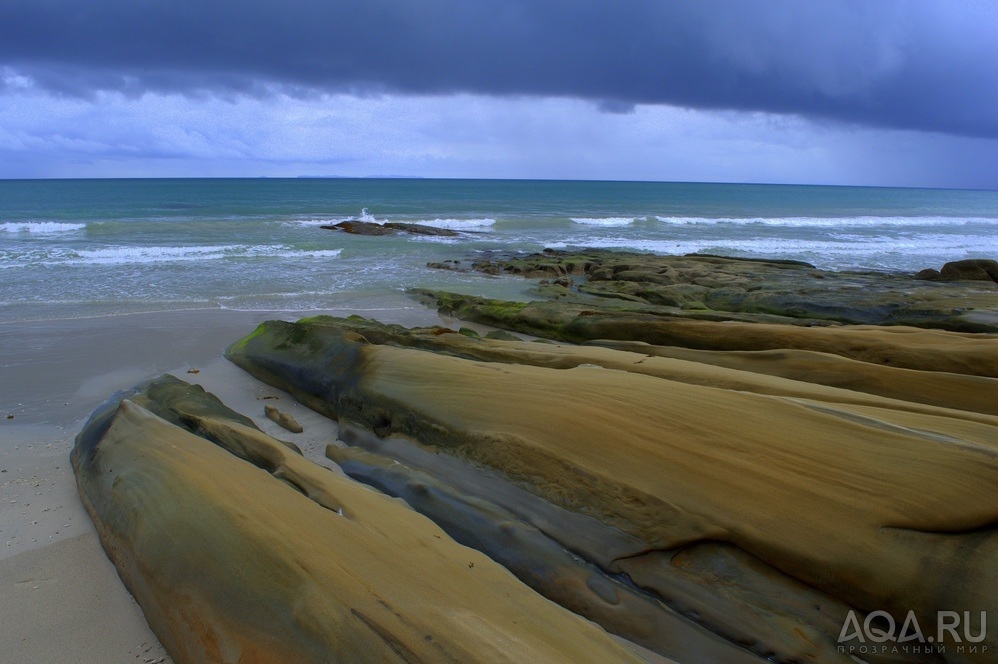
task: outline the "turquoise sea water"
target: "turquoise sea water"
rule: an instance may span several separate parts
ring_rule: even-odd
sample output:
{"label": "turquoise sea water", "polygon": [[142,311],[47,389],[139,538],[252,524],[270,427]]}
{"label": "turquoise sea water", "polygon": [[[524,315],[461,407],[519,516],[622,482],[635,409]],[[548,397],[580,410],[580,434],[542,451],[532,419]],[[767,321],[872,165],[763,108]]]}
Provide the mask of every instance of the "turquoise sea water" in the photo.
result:
{"label": "turquoise sea water", "polygon": [[[525,293],[519,280],[448,273],[425,268],[427,261],[469,257],[492,250],[535,251],[545,247],[605,247],[677,254],[693,252],[806,260],[824,268],[912,271],[967,257],[998,257],[998,192],[805,186],[607,182],[354,179],[169,179],[161,180],[0,180],[0,320],[63,318],[159,310],[214,308],[292,311],[349,307],[357,310],[402,302],[401,289],[417,286],[438,287],[510,297]],[[466,231],[460,238],[357,237],[318,228],[345,219],[415,222]]]}

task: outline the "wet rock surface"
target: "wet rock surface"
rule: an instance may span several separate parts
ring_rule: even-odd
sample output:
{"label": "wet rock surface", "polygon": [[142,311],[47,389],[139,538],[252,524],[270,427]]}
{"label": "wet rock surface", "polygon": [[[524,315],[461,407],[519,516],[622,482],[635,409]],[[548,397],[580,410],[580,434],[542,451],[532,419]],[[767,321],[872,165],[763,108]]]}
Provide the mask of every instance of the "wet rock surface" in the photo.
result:
{"label": "wet rock surface", "polygon": [[361,221],[344,221],[336,224],[319,226],[323,229],[339,231],[351,234],[373,236],[410,234],[417,235],[456,237],[461,234],[453,230],[418,224],[398,222],[386,222],[382,223]]}
{"label": "wet rock surface", "polygon": [[[936,277],[926,271],[919,276],[895,273],[822,271],[804,262],[733,258],[704,255],[667,256],[599,250],[565,251],[548,250],[533,255],[491,256],[472,261],[435,263],[431,267],[549,280],[539,285],[538,292],[547,300],[593,305],[599,308],[649,312],[665,316],[707,320],[723,319],[812,325],[847,324],[901,325],[969,332],[998,332],[998,290],[993,281],[998,265],[994,260],[971,260],[948,263]],[[976,280],[956,283],[952,279]]]}
{"label": "wet rock surface", "polygon": [[971,259],[946,263],[940,271],[939,278],[946,280],[959,280],[992,281],[998,283],[998,260]]}

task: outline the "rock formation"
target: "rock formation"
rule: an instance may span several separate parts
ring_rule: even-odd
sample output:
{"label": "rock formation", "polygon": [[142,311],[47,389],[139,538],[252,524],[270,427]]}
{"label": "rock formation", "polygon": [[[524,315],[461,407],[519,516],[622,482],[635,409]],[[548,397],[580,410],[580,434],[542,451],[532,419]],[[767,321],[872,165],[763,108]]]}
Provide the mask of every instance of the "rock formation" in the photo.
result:
{"label": "rock formation", "polygon": [[946,263],[940,271],[940,278],[946,280],[966,280],[998,282],[998,261],[982,259],[970,259]]}
{"label": "rock formation", "polygon": [[440,529],[402,503],[303,458],[294,448],[267,436],[199,388],[165,376],[113,400],[95,414],[78,437],[71,457],[83,502],[94,521],[104,547],[162,642],[176,662],[297,662],[641,661],[599,628],[542,598],[484,555],[456,543]]}
{"label": "rock formation", "polygon": [[[319,467],[198,388],[167,376],[115,397],[94,414],[77,439],[72,458],[80,492],[106,550],[176,661],[634,661],[638,651],[600,628],[681,664],[775,662],[988,662],[998,649],[998,384],[998,299],[987,261],[960,261],[935,274],[830,273],[801,262],[548,250],[542,254],[437,263],[434,267],[536,278],[538,301],[510,302],[425,290],[411,294],[446,315],[499,328],[486,334],[440,327],[409,329],[356,317],[269,321],[228,349],[225,356],[254,376],[339,422],[338,436],[325,451],[338,470]],[[916,620],[923,638],[875,649],[846,635],[848,621],[884,620],[885,611],[898,626]],[[974,648],[929,641],[941,611],[958,611]]]}
{"label": "rock formation", "polygon": [[[319,317],[292,323],[270,321],[228,350],[230,360],[340,422],[342,439],[367,451],[331,446],[328,454],[353,475],[411,502],[455,537],[501,561],[534,588],[610,629],[680,661],[734,661],[741,651],[723,652],[717,637],[763,661],[851,661],[836,642],[849,610],[862,616],[882,609],[903,620],[909,610],[925,625],[935,625],[936,612],[956,608],[976,616],[993,604],[998,583],[998,421],[984,398],[965,409],[950,408],[932,383],[937,378],[995,395],[998,380],[976,375],[976,361],[995,353],[995,339],[939,331],[885,330],[869,339],[895,342],[894,357],[906,343],[920,344],[921,368],[895,369],[881,364],[860,382],[890,386],[863,392],[807,381],[807,371],[793,377],[754,371],[750,361],[668,357],[668,348],[643,352],[480,339],[442,329],[412,330],[357,319]],[[801,331],[836,331],[841,348],[865,345],[867,329],[860,330],[774,326]],[[963,372],[937,374],[938,356],[956,358],[965,343],[974,348]],[[888,653],[867,657],[871,661],[937,661],[935,654]],[[684,637],[690,651],[649,638],[658,625]],[[817,361],[870,363],[803,354],[796,362]],[[578,559],[573,563],[554,554],[561,548]]]}
{"label": "rock formation", "polygon": [[388,222],[380,223],[361,221],[345,221],[330,225],[321,225],[321,229],[342,231],[350,234],[374,236],[407,234],[452,237],[460,234],[453,230],[418,224],[398,222]]}
{"label": "rock formation", "polygon": [[[998,272],[998,262],[979,260],[947,263],[940,281],[937,273],[914,275],[876,272],[825,272],[803,262],[731,258],[704,255],[664,256],[591,249],[575,252],[549,250],[536,254],[480,258],[472,261],[434,262],[431,267],[488,274],[509,274],[548,281],[538,283],[537,291],[546,300],[598,309],[698,320],[730,320],[797,325],[826,326],[836,324],[904,325],[967,332],[998,332],[998,291],[990,281]],[[977,279],[953,284],[949,279]],[[561,280],[573,276],[576,283]]]}
{"label": "rock formation", "polygon": [[266,416],[271,420],[286,430],[292,433],[303,433],[303,427],[289,414],[283,412],[271,405],[266,405],[264,411]]}

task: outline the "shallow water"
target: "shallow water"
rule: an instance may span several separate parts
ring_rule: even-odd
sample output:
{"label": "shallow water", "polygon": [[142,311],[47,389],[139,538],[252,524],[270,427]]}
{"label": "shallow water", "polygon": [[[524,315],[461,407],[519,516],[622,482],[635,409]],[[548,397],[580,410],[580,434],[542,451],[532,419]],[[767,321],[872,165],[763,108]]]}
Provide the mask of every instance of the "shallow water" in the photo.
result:
{"label": "shallow water", "polygon": [[[299,311],[334,308],[372,309],[411,306],[397,294],[407,287],[436,287],[508,298],[527,297],[520,281],[427,269],[426,262],[467,257],[494,250],[535,251],[545,248],[603,247],[673,253],[705,253],[804,260],[829,269],[918,270],[961,258],[998,256],[998,192],[801,186],[596,182],[318,179],[173,180],[104,180],[0,181],[0,320],[33,320],[205,308],[251,311]],[[319,228],[346,219],[414,222],[465,231],[460,237],[358,237]]]}

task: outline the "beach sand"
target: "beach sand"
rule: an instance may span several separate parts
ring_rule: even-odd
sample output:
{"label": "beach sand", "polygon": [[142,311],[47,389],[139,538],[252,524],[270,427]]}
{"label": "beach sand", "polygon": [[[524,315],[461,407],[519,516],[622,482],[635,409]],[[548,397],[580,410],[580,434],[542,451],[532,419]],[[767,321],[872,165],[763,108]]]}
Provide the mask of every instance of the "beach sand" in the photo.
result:
{"label": "beach sand", "polygon": [[[276,437],[295,441],[312,460],[331,465],[323,456],[325,445],[336,438],[336,424],[301,406],[287,394],[256,381],[221,357],[222,350],[264,320],[275,318],[295,319],[306,313],[225,311],[217,310],[140,314],[100,318],[0,323],[0,640],[4,645],[2,660],[27,664],[58,661],[101,664],[171,662],[101,548],[95,530],[80,501],[69,460],[74,438],[91,412],[115,392],[167,372],[203,386],[234,409],[253,418],[259,428]],[[374,313],[380,318],[411,325],[440,323],[436,312],[411,308]],[[263,416],[266,403],[292,415],[304,426],[304,434],[291,434]]]}

